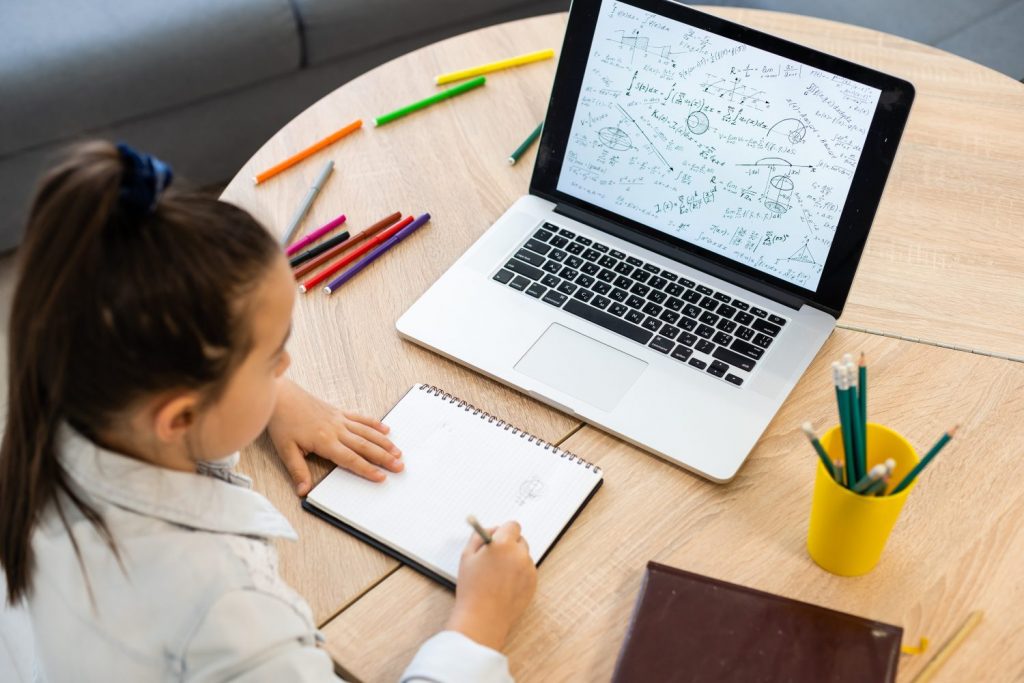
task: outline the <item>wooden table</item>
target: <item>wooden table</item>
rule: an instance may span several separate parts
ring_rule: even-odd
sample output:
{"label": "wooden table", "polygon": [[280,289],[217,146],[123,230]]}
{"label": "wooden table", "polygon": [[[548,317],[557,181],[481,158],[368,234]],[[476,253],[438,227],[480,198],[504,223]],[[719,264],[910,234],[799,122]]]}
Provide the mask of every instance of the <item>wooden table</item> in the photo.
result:
{"label": "wooden table", "polygon": [[[562,43],[564,14],[524,20],[465,34],[396,59],[337,89],[288,124],[245,165],[223,194],[280,233],[323,161],[334,158],[338,166],[304,226],[320,225],[344,210],[355,230],[395,210],[432,213],[431,224],[329,299],[318,292],[302,297],[296,309],[292,376],[328,400],[380,415],[414,381],[434,383],[603,465],[606,484],[544,563],[537,598],[509,643],[513,672],[522,680],[603,680],[610,674],[647,559],[903,625],[908,642],[923,634],[941,643],[972,609],[986,609],[986,620],[942,672],[940,681],[1024,676],[1024,653],[1008,644],[1024,635],[1024,619],[1013,606],[1024,604],[1024,585],[1015,579],[1024,558],[1024,488],[1006,475],[1023,443],[1024,365],[1004,357],[1024,355],[1024,248],[1017,236],[1024,209],[1019,167],[1024,151],[1024,85],[938,50],[873,31],[821,20],[760,11],[711,8],[717,14],[907,78],[917,86],[917,100],[841,324],[861,331],[837,331],[776,417],[738,477],[726,487],[714,486],[396,337],[393,321],[527,188],[534,152],[510,169],[505,157],[544,115],[555,63],[547,62],[492,75],[486,87],[381,129],[365,129],[258,188],[251,176],[356,117],[367,119],[434,91],[432,76],[450,69]],[[866,577],[841,580],[815,567],[803,550],[814,460],[797,426],[807,418],[823,426],[834,420],[824,367],[842,352],[865,350],[873,361],[872,412],[923,448],[954,422],[963,422],[963,433],[911,498],[879,567]],[[282,546],[282,573],[310,602],[337,659],[366,681],[394,680],[419,644],[445,620],[451,595],[378,552],[302,512],[286,475],[264,441],[246,452],[243,466],[295,526],[303,540]],[[927,656],[901,662],[901,680],[910,680]]]}

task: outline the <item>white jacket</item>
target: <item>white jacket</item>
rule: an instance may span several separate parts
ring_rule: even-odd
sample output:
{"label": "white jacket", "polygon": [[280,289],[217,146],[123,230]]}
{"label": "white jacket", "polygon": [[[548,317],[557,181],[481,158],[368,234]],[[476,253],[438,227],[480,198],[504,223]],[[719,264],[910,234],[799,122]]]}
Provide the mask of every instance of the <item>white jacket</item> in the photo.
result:
{"label": "white jacket", "polygon": [[[81,565],[55,505],[45,512],[32,538],[36,569],[28,602],[41,667],[48,681],[336,681],[330,656],[317,645],[323,640],[303,599],[279,578],[272,538],[298,539],[292,527],[265,497],[251,490],[251,480],[232,471],[239,455],[201,466],[199,474],[171,471],[102,449],[66,426],[61,431],[59,457],[75,490],[103,517],[120,552],[120,563],[103,538],[64,496],[60,501],[77,543]],[[403,675],[402,681],[428,680],[446,683],[511,681],[505,656],[454,632],[441,632],[426,642]]]}

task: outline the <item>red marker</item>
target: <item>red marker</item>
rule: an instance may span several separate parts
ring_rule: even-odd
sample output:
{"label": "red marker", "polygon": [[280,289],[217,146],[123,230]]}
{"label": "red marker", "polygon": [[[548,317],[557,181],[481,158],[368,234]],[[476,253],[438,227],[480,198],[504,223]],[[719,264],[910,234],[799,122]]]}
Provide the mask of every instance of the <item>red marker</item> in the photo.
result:
{"label": "red marker", "polygon": [[301,284],[299,290],[304,293],[330,277],[390,238],[413,222],[414,216],[408,216],[397,224],[385,231],[380,233],[352,252],[314,277]]}

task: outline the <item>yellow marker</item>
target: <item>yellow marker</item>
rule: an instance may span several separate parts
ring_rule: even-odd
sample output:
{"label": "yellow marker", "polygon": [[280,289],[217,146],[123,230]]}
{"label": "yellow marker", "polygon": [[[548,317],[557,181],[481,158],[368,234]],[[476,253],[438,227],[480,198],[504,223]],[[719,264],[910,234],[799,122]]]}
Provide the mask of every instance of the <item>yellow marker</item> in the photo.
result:
{"label": "yellow marker", "polygon": [[925,637],[921,637],[917,646],[907,645],[905,644],[901,646],[901,653],[907,655],[920,655],[925,653],[928,649],[930,641]]}
{"label": "yellow marker", "polygon": [[472,68],[440,75],[436,77],[435,84],[441,85],[512,67],[518,66],[546,59],[552,58],[555,53],[553,49],[547,49],[489,63]]}

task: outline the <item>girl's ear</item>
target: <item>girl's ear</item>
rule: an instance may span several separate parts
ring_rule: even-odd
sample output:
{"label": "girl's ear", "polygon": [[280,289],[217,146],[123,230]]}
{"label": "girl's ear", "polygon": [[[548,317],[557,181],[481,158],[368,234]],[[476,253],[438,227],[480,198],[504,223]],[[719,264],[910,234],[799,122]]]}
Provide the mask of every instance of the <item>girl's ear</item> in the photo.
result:
{"label": "girl's ear", "polygon": [[167,444],[178,443],[182,441],[190,428],[195,424],[199,403],[199,395],[195,392],[176,393],[157,405],[153,417],[153,429],[158,440]]}

